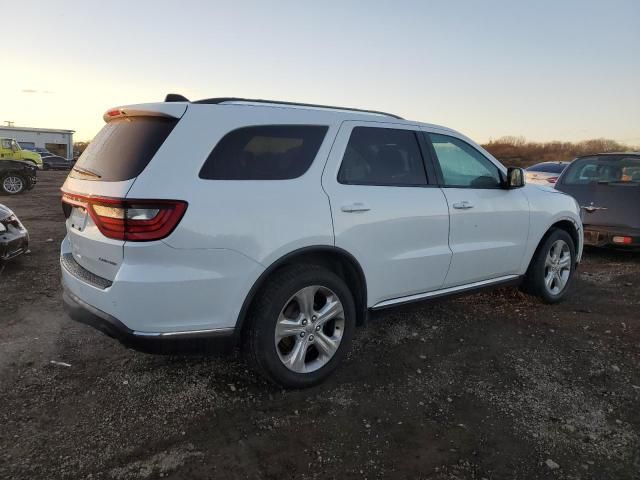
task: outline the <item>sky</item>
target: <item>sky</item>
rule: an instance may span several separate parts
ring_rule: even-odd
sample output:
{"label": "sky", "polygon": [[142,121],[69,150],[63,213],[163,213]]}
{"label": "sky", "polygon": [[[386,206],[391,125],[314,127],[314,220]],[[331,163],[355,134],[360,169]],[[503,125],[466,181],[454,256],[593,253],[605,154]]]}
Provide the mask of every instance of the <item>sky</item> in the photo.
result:
{"label": "sky", "polygon": [[480,0],[421,1],[417,0],[268,1],[24,0],[3,3],[3,72],[0,78],[0,122],[13,121],[15,125],[76,130],[75,141],[90,140],[103,125],[102,114],[112,106],[159,101],[170,91],[194,99],[227,96],[262,98],[367,108],[392,112],[410,119],[449,126],[481,143],[507,135],[523,136],[532,141],[574,141],[602,137],[640,146],[640,0],[538,0],[534,1]]}

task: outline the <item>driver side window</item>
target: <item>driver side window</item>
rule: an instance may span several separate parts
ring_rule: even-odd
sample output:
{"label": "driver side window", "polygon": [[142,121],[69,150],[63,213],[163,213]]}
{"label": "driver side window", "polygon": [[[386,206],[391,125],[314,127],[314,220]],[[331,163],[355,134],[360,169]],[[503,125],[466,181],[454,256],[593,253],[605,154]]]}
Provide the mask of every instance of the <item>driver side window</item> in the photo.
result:
{"label": "driver side window", "polygon": [[428,135],[434,148],[443,178],[443,186],[448,187],[477,188],[499,188],[501,184],[501,177],[498,169],[492,162],[470,145],[463,141],[454,137],[430,133]]}

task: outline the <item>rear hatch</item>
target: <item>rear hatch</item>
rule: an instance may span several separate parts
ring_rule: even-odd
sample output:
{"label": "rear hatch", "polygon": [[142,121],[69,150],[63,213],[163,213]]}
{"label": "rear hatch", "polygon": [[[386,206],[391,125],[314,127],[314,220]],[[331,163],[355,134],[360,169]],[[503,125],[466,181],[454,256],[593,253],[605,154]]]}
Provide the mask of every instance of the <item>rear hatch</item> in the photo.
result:
{"label": "rear hatch", "polygon": [[581,207],[584,225],[640,228],[640,157],[635,157],[604,155],[579,159],[569,166],[557,184],[556,188],[574,197]]}
{"label": "rear hatch", "polygon": [[[114,280],[122,262],[125,240],[155,239],[159,234],[167,234],[164,221],[182,207],[160,201],[151,204],[145,201],[127,205],[125,200],[138,175],[143,171],[166,140],[188,107],[185,103],[165,103],[121,107],[109,110],[104,117],[107,123],[90,144],[75,164],[63,186],[63,208],[66,218],[67,238],[73,259],[81,266],[92,273],[108,280]],[[156,236],[147,234],[153,230]]]}

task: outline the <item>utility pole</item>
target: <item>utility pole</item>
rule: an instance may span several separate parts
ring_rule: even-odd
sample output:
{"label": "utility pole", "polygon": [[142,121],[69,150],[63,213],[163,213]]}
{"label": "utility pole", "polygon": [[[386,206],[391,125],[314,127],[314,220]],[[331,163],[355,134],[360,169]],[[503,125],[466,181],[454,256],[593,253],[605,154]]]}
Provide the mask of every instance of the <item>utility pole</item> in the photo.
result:
{"label": "utility pole", "polygon": [[15,122],[11,121],[4,121],[5,124],[6,122],[6,126],[11,127],[13,127]]}

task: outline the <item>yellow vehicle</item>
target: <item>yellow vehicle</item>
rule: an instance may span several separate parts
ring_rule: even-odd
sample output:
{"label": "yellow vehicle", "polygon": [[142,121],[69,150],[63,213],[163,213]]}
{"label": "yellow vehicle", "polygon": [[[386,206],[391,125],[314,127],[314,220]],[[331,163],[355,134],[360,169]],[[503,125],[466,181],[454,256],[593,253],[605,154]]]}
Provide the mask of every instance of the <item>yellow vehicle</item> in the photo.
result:
{"label": "yellow vehicle", "polygon": [[28,162],[35,165],[39,169],[43,169],[43,164],[41,156],[38,153],[27,150],[23,150],[14,139],[6,138],[2,138],[0,141],[0,160],[12,160]]}

